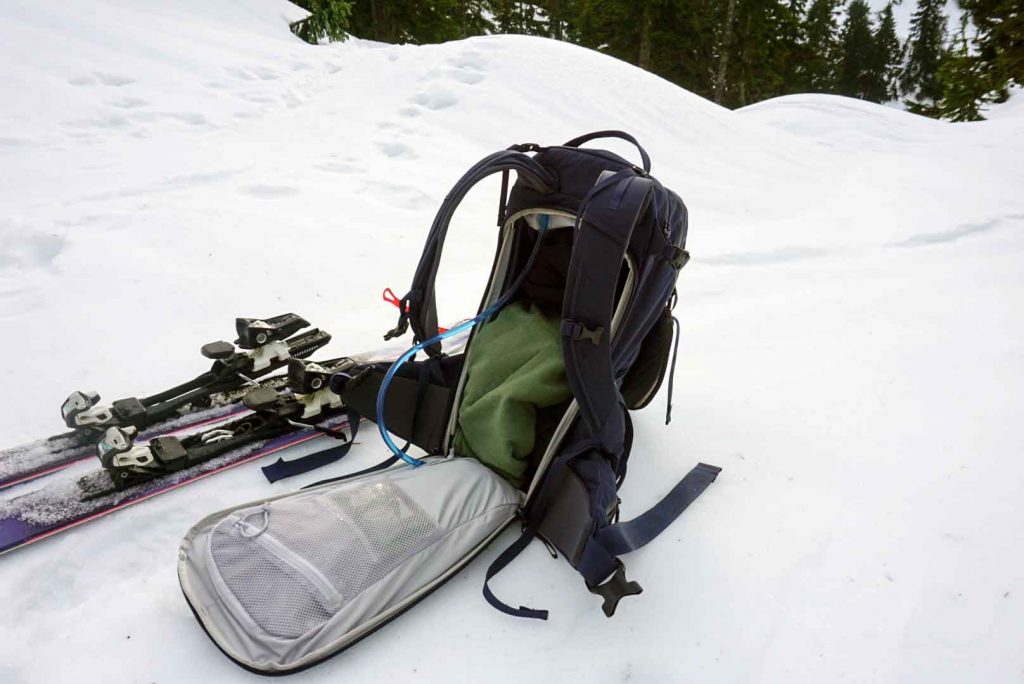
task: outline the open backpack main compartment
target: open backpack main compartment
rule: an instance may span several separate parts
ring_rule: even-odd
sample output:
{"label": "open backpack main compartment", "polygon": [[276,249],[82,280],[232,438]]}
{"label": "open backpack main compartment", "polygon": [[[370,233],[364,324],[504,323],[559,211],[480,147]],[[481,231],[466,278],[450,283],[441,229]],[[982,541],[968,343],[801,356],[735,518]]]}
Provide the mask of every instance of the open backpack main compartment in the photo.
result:
{"label": "open backpack main compartment", "polygon": [[[647,543],[667,527],[718,476],[719,468],[699,463],[654,507],[630,521],[620,521],[618,490],[626,475],[633,435],[629,412],[648,405],[665,378],[678,327],[672,314],[677,276],[686,262],[687,210],[681,199],[651,176],[649,156],[630,135],[613,130],[584,135],[560,146],[515,145],[479,161],[457,183],[437,213],[409,292],[401,299],[399,321],[389,338],[413,330],[415,346],[393,364],[364,364],[332,378],[330,389],[352,410],[376,422],[393,455],[377,467],[279,497],[238,506],[206,517],[187,534],[179,552],[178,579],[196,617],[219,648],[243,667],[262,673],[286,673],[310,666],[343,649],[401,613],[457,572],[514,520],[520,519],[524,532],[487,570],[487,582],[536,537],[541,537],[577,569],[610,618],[620,599],[642,590],[627,578],[620,556]],[[434,287],[448,225],[457,206],[475,184],[493,174],[501,174],[498,248],[477,316],[445,333],[438,327]],[[598,137],[619,137],[638,147],[640,167],[611,152],[579,146]],[[484,584],[484,595],[494,608],[519,617],[546,619],[547,611],[506,605]],[[445,354],[445,338],[473,329],[463,352]],[[423,459],[408,455],[409,443],[427,452]],[[398,448],[392,436],[409,442]]]}

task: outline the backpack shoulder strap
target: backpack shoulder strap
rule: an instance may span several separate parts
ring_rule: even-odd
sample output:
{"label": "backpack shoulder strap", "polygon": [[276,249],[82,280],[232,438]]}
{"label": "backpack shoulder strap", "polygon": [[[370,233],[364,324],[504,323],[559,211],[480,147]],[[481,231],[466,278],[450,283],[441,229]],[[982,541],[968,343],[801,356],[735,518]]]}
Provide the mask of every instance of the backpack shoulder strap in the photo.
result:
{"label": "backpack shoulder strap", "polygon": [[656,183],[629,167],[598,181],[582,201],[568,274],[562,316],[563,352],[568,380],[585,424],[607,453],[615,453],[621,448],[625,429],[620,408],[621,400],[611,366],[611,327],[620,272],[634,228],[649,205]]}
{"label": "backpack shoulder strap", "polygon": [[[410,324],[415,334],[415,341],[420,342],[433,338],[438,334],[438,326],[434,288],[444,242],[449,224],[455,212],[465,195],[479,182],[490,175],[515,171],[522,180],[546,192],[554,192],[557,187],[557,179],[553,173],[525,153],[511,149],[501,151],[488,156],[476,164],[463,175],[446,197],[436,215],[432,225],[409,291],[400,301],[398,325],[385,336],[387,340],[404,334]],[[427,353],[435,356],[440,350],[440,344],[426,349]]]}

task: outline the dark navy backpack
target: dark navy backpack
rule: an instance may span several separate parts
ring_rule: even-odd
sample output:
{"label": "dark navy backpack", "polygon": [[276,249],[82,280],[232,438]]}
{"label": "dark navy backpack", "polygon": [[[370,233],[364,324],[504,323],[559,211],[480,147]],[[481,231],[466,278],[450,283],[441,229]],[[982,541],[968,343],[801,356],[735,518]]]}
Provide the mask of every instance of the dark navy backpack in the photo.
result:
{"label": "dark navy backpack", "polygon": [[[509,302],[525,300],[560,319],[561,349],[571,398],[541,421],[538,410],[536,447],[529,457],[527,477],[519,486],[525,497],[519,512],[523,535],[494,561],[487,573],[488,582],[538,535],[580,571],[590,591],[604,598],[603,611],[610,617],[623,596],[641,593],[639,584],[627,580],[620,556],[645,545],[665,529],[716,477],[720,468],[699,463],[655,507],[628,521],[620,521],[618,490],[626,475],[633,435],[629,412],[647,406],[663,382],[678,325],[672,314],[677,276],[686,263],[687,209],[680,197],[650,175],[650,157],[631,135],[618,131],[601,131],[578,137],[560,146],[516,145],[482,159],[458,181],[437,212],[410,289],[401,299],[398,325],[386,337],[400,336],[411,326],[417,345],[395,363],[372,365],[335,379],[334,386],[351,408],[376,421],[395,455],[385,466],[402,458],[411,463],[421,462],[390,441],[393,434],[433,455],[452,455],[469,358],[488,351],[474,347],[481,326],[474,328],[464,351],[450,356],[441,352],[441,339],[493,319]],[[492,271],[477,317],[448,332],[439,331],[434,286],[449,222],[461,201],[473,186],[492,174],[502,174],[497,246]],[[579,147],[598,138],[619,138],[636,146],[642,161],[640,167],[609,151]],[[484,595],[495,608],[516,616],[546,619],[547,611],[511,607],[497,599],[485,582]],[[670,373],[666,421],[670,419],[672,382]],[[511,171],[517,178],[509,188]]]}
{"label": "dark navy backpack", "polygon": [[[307,668],[346,649],[405,612],[451,578],[518,519],[524,532],[488,569],[483,593],[492,606],[510,615],[546,619],[547,611],[505,605],[486,584],[537,536],[581,572],[589,590],[604,599],[603,610],[610,617],[622,597],[642,591],[627,578],[620,557],[657,537],[716,477],[720,469],[700,463],[655,506],[632,520],[620,522],[618,489],[625,478],[633,436],[629,412],[649,404],[664,379],[676,327],[671,313],[678,273],[685,264],[686,209],[680,198],[651,177],[649,157],[631,136],[613,130],[583,136],[560,146],[517,145],[483,159],[455,185],[436,217],[411,287],[400,303],[400,320],[390,337],[414,330],[416,344],[393,362],[352,364],[329,378],[329,400],[348,405],[354,440],[358,413],[375,420],[393,456],[372,468],[222,510],[205,517],[190,529],[179,548],[178,574],[184,595],[207,634],[232,660],[255,672],[279,674]],[[443,332],[438,326],[434,288],[441,251],[453,212],[472,186],[494,173],[502,176],[496,255],[478,315]],[[276,477],[295,474],[341,458],[346,446],[267,466]],[[599,137],[617,137],[636,144],[643,162],[638,168],[615,154],[578,146]],[[417,458],[408,451],[413,444],[427,453]]]}

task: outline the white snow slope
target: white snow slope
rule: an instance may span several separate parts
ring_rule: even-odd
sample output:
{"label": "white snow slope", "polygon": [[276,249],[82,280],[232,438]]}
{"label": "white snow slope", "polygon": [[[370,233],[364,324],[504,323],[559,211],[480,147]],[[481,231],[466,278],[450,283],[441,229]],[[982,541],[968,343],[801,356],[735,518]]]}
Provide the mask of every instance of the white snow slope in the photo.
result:
{"label": "white snow slope", "polygon": [[[509,602],[551,609],[549,623],[511,619],[490,609],[479,594],[485,567],[516,534],[511,531],[453,581],[386,629],[291,681],[604,682],[1009,682],[1024,679],[1024,305],[1024,110],[1008,111],[996,121],[954,125],[837,97],[793,96],[730,112],[633,67],[570,45],[522,37],[490,37],[436,46],[304,45],[286,30],[299,11],[279,0],[45,2],[6,1],[0,23],[0,321],[3,350],[0,444],[14,444],[58,430],[58,403],[70,390],[98,388],[107,399],[153,392],[202,370],[199,345],[231,335],[233,318],[296,311],[337,336],[325,354],[373,349],[396,318],[379,291],[408,285],[434,210],[458,175],[487,153],[517,142],[556,144],[586,131],[617,127],[634,133],[653,155],[655,175],[683,196],[691,209],[691,263],[682,274],[678,310],[683,324],[673,424],[663,426],[664,395],[636,417],[637,437],[624,497],[626,518],[651,505],[698,460],[725,467],[717,484],[660,539],[626,559],[630,574],[646,588],[608,621],[572,570],[536,543],[494,583]],[[176,545],[191,524],[212,511],[378,461],[385,451],[371,431],[343,465],[269,487],[256,466],[241,467],[0,558],[0,682],[257,682],[221,655],[194,621],[175,581]],[[447,320],[473,313],[491,261],[497,189],[492,184],[471,195],[448,242],[440,293]]]}

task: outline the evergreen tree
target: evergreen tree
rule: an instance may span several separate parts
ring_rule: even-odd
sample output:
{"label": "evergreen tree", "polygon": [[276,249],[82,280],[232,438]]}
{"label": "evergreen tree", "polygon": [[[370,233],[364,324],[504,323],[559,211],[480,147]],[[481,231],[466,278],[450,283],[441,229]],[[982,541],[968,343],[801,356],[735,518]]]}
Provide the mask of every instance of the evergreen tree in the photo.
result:
{"label": "evergreen tree", "polygon": [[977,33],[974,43],[977,49],[978,67],[986,76],[998,99],[1003,100],[1008,96],[1008,86],[1013,83],[1024,87],[1024,7],[1019,0],[959,0],[959,4],[976,28]]}
{"label": "evergreen tree", "polygon": [[870,16],[870,10],[865,0],[851,0],[840,36],[840,59],[836,84],[836,89],[839,94],[865,99],[880,101],[878,92],[884,88],[880,85],[883,77],[874,70],[874,44]]}
{"label": "evergreen tree", "polygon": [[909,110],[919,114],[934,115],[938,113],[938,104],[943,94],[943,88],[938,78],[938,71],[945,55],[946,17],[943,11],[944,0],[919,0],[917,8],[912,16],[909,40],[908,60],[901,79],[901,87],[907,97],[905,101]]}
{"label": "evergreen tree", "polygon": [[315,45],[323,38],[333,41],[342,41],[347,38],[352,7],[351,1],[343,0],[294,0],[295,4],[310,12],[308,17],[290,24],[293,33],[307,42]]}
{"label": "evergreen tree", "polygon": [[903,63],[904,49],[897,35],[895,21],[892,9],[892,1],[878,13],[878,20],[877,27],[873,36],[873,61],[872,70],[879,75],[881,89],[872,99],[879,102],[893,101],[899,97],[899,78]]}
{"label": "evergreen tree", "polygon": [[983,64],[979,57],[971,54],[966,33],[968,17],[963,14],[959,33],[950,47],[947,57],[940,67],[938,77],[943,89],[943,96],[939,106],[939,113],[942,118],[954,121],[975,121],[983,119],[980,112],[981,105],[990,100],[991,82],[983,71]]}
{"label": "evergreen tree", "polygon": [[737,4],[735,33],[731,48],[732,56],[729,62],[728,75],[728,94],[723,103],[732,106],[741,106],[788,92],[787,83],[792,81],[795,68],[793,61],[799,38],[799,17],[794,14],[789,3],[776,0],[739,0]]}
{"label": "evergreen tree", "polygon": [[488,18],[492,13],[492,3],[485,0],[404,0],[397,2],[382,0],[350,0],[352,11],[349,32],[360,37],[383,42],[421,44],[442,42],[490,32],[495,28]]}
{"label": "evergreen tree", "polygon": [[830,93],[835,92],[839,48],[838,43],[838,30],[837,17],[839,0],[813,0],[807,12],[804,22],[804,31],[806,39],[806,57],[801,70],[801,80],[805,90],[813,92]]}
{"label": "evergreen tree", "polygon": [[537,3],[514,0],[492,0],[489,4],[494,16],[497,32],[501,33],[539,35],[546,35],[545,24],[540,18],[541,13]]}

